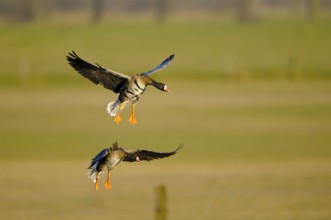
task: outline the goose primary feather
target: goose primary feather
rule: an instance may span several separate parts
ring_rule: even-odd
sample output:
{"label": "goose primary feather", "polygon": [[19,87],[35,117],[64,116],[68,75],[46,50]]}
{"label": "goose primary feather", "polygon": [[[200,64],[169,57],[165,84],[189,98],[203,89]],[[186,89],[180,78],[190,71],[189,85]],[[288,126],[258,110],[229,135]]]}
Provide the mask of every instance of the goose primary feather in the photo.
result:
{"label": "goose primary feather", "polygon": [[97,85],[101,84],[103,87],[112,91],[115,93],[119,93],[117,100],[110,102],[107,106],[107,112],[111,115],[109,116],[115,117],[114,120],[117,124],[121,122],[120,111],[125,108],[127,104],[131,103],[131,114],[129,118],[129,122],[134,125],[138,123],[134,113],[135,104],[139,101],[140,96],[144,93],[148,86],[151,85],[161,91],[170,92],[169,88],[164,83],[158,82],[149,77],[153,73],[163,69],[169,65],[174,58],[174,53],[167,58],[160,64],[154,68],[146,72],[140,74],[136,74],[129,76],[123,74],[106,68],[98,64],[93,64],[84,60],[77,55],[73,50],[66,57],[69,64],[80,74],[92,82]]}
{"label": "goose primary feather", "polygon": [[149,161],[162,158],[169,157],[176,154],[182,147],[183,149],[183,144],[179,145],[174,151],[168,152],[157,152],[148,150],[140,149],[130,150],[126,150],[118,146],[117,141],[109,148],[104,149],[92,159],[91,163],[88,169],[90,169],[89,174],[90,179],[95,183],[95,188],[98,192],[99,188],[99,178],[106,169],[108,173],[107,180],[105,184],[105,189],[111,189],[110,176],[110,171],[122,161],[127,162],[132,162]]}

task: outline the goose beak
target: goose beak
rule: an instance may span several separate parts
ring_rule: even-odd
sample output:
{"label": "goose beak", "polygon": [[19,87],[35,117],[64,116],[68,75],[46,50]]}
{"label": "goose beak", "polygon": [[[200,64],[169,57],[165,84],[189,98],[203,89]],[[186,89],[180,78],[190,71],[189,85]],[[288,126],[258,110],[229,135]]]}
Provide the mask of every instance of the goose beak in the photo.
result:
{"label": "goose beak", "polygon": [[163,91],[170,93],[170,91],[167,86],[168,85],[164,85]]}

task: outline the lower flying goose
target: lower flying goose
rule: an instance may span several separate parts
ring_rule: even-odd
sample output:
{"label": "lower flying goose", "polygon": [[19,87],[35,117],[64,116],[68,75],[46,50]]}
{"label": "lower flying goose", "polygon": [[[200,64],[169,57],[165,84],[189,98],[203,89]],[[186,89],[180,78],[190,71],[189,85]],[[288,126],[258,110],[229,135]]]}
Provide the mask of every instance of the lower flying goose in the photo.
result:
{"label": "lower flying goose", "polygon": [[111,147],[103,150],[97,155],[93,158],[91,163],[88,169],[92,169],[89,172],[89,177],[95,184],[95,188],[98,192],[99,188],[99,178],[107,168],[108,174],[107,179],[105,185],[104,185],[106,189],[111,189],[112,187],[110,180],[110,171],[122,161],[131,162],[149,161],[151,160],[163,158],[171,156],[177,153],[183,146],[182,144],[175,150],[171,152],[154,152],[152,151],[139,149],[135,150],[124,150],[123,148],[119,147],[116,141]]}
{"label": "lower flying goose", "polygon": [[107,105],[107,112],[113,117],[115,117],[114,120],[117,124],[121,122],[120,111],[125,108],[127,104],[131,103],[131,114],[129,118],[129,122],[134,125],[138,123],[137,122],[134,112],[134,108],[140,97],[145,91],[150,84],[159,90],[164,91],[169,93],[170,91],[167,86],[163,83],[158,82],[149,77],[151,74],[164,68],[170,64],[174,57],[174,53],[166,59],[159,65],[153,69],[143,73],[130,76],[125,75],[103,67],[97,63],[95,64],[90,63],[82,59],[73,51],[67,55],[67,60],[72,67],[80,74],[94,83],[103,85],[107,89],[119,94],[118,99],[112,102]]}

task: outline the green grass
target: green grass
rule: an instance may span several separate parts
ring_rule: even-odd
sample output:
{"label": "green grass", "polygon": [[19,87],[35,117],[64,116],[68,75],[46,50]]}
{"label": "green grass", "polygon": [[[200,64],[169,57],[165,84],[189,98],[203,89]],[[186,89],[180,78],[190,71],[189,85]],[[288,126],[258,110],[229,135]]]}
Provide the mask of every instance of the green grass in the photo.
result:
{"label": "green grass", "polygon": [[90,83],[82,87],[56,87],[49,89],[42,87],[31,89],[3,89],[0,96],[3,106],[0,112],[2,117],[0,130],[2,135],[2,145],[6,150],[1,153],[0,158],[20,158],[35,159],[46,158],[87,159],[99,150],[117,140],[125,146],[149,146],[159,150],[167,150],[175,147],[182,142],[187,145],[187,156],[180,159],[186,161],[222,161],[241,160],[256,161],[310,159],[329,159],[331,155],[329,144],[331,140],[329,136],[331,116],[331,90],[328,82],[292,83],[285,82],[223,83],[217,82],[197,83],[193,82],[189,83],[169,81],[168,85],[173,92],[169,94],[160,93],[152,88],[142,97],[137,109],[138,126],[131,126],[127,121],[129,108],[123,112],[124,122],[117,126],[107,114],[105,108],[108,102],[115,99],[115,95]]}
{"label": "green grass", "polygon": [[285,22],[258,22],[246,25],[242,25],[223,20],[213,21],[208,20],[197,22],[170,22],[160,25],[156,23],[143,21],[102,24],[95,26],[84,24],[49,24],[21,25],[12,26],[0,25],[1,58],[2,62],[1,77],[1,84],[16,84],[23,80],[24,69],[27,69],[28,81],[36,83],[65,83],[77,81],[77,78],[73,75],[64,58],[68,51],[75,50],[84,58],[125,73],[138,73],[153,67],[171,53],[176,53],[176,58],[167,74],[160,74],[160,78],[184,78],[202,79],[235,78],[284,78],[288,75],[290,59],[296,59],[294,73],[304,78],[330,78],[330,70],[329,57],[331,32],[329,20],[317,21],[313,23],[297,20]]}
{"label": "green grass", "polygon": [[[329,162],[279,163],[266,163],[262,165],[240,163],[226,164],[219,166],[173,164],[169,158],[168,161],[158,161],[153,163],[122,164],[116,168],[112,175],[113,189],[108,192],[102,187],[100,192],[95,192],[93,184],[87,177],[85,173],[86,162],[38,162],[34,161],[19,163],[8,162],[0,164],[8,169],[3,169],[0,181],[0,190],[2,197],[0,204],[0,218],[5,219],[104,219],[110,217],[116,219],[153,219],[155,197],[154,192],[154,187],[160,184],[165,184],[167,188],[169,219],[276,219],[329,219],[331,215],[330,206],[330,197],[331,171]],[[104,176],[101,180],[102,186],[105,180]]]}
{"label": "green grass", "polygon": [[[168,191],[169,219],[221,219],[269,219],[276,218],[299,219],[306,218],[327,219],[331,218],[330,205],[330,163],[331,95],[330,83],[319,81],[291,83],[286,81],[259,81],[239,83],[233,82],[179,82],[167,81],[172,94],[161,93],[150,87],[135,109],[139,124],[134,127],[127,122],[129,108],[123,111],[123,123],[117,126],[106,113],[105,108],[107,102],[114,99],[116,95],[89,83],[79,86],[20,88],[2,88],[0,95],[2,101],[0,134],[1,138],[1,165],[3,169],[0,179],[1,206],[0,219],[103,219],[111,216],[116,219],[153,219],[154,187],[159,184],[166,184]],[[93,183],[87,179],[86,170],[91,158],[115,140],[119,141],[120,145],[127,148],[140,147],[162,151],[174,149],[181,142],[186,146],[174,157],[158,161],[134,164],[120,164],[112,174],[114,189],[110,192],[94,192]]]}
{"label": "green grass", "polygon": [[[9,26],[1,25],[0,30],[1,53],[0,96],[0,163],[2,170],[0,177],[0,219],[116,219],[153,219],[154,187],[159,184],[166,184],[168,191],[169,219],[330,219],[331,149],[331,88],[329,79],[330,67],[328,58],[330,31],[327,20],[309,24],[300,21],[261,23],[255,23],[243,26],[225,22],[167,23],[162,26],[142,21],[136,23],[104,24],[95,27],[81,24]],[[136,107],[137,127],[128,124],[129,108],[122,112],[123,122],[117,126],[106,113],[106,104],[116,98],[115,94],[91,83],[73,71],[66,63],[64,55],[74,48],[83,57],[124,73],[137,73],[151,68],[172,52],[176,53],[175,61],[165,70],[155,75],[155,79],[167,83],[172,92],[168,95],[150,87]],[[175,156],[164,160],[133,164],[122,164],[115,169],[112,176],[114,187],[112,191],[95,193],[93,183],[86,177],[86,169],[92,157],[116,140],[125,148],[141,147],[161,151],[172,150],[182,142],[186,147]],[[301,74],[295,81],[287,79],[289,60],[291,56],[299,60],[295,67]]]}

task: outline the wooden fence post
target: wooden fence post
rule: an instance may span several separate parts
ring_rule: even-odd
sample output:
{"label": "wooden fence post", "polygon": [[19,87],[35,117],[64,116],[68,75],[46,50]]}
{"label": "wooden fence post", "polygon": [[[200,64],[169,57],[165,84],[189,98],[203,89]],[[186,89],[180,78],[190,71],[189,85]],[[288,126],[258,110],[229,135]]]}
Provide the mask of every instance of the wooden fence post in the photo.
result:
{"label": "wooden fence post", "polygon": [[166,220],[167,218],[167,211],[168,213],[166,202],[167,197],[166,194],[166,187],[163,185],[159,185],[155,187],[156,196],[155,205],[155,220]]}

